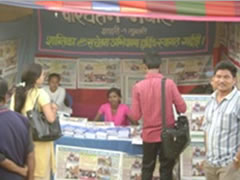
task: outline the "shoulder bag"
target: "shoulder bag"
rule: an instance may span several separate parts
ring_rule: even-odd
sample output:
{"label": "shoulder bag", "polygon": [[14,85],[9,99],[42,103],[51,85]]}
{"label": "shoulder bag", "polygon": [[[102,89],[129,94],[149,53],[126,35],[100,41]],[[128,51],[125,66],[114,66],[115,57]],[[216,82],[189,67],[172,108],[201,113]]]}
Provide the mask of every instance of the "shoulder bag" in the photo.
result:
{"label": "shoulder bag", "polygon": [[49,123],[46,118],[43,112],[40,112],[37,104],[38,100],[38,96],[37,98],[33,109],[27,112],[27,117],[29,118],[31,127],[32,128],[33,140],[36,141],[53,141],[61,137],[62,136],[61,125],[60,127],[59,117],[57,116],[55,121],[53,123]]}
{"label": "shoulder bag", "polygon": [[161,136],[162,142],[163,151],[166,158],[173,159],[177,159],[179,156],[189,144],[190,142],[189,123],[187,117],[179,114],[178,115],[177,121],[175,121],[175,123],[174,127],[167,127],[166,122],[166,117],[165,98],[165,84],[166,78],[163,78],[162,81],[162,89],[161,87],[162,93],[162,132]]}

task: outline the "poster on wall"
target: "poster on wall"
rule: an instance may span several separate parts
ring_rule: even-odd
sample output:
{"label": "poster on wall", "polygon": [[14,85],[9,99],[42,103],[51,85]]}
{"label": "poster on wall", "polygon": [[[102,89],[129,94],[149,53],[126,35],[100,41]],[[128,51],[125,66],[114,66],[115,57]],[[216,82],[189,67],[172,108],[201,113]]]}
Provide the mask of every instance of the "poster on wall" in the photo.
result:
{"label": "poster on wall", "polygon": [[180,159],[181,169],[181,180],[206,180],[203,169],[203,163],[205,159],[206,155],[205,146],[203,140],[203,139],[199,141],[200,140],[195,141],[193,138],[191,143],[185,150],[181,155]]}
{"label": "poster on wall", "polygon": [[130,104],[131,104],[132,90],[135,84],[144,79],[144,75],[128,75],[126,76],[125,77],[125,103]]}
{"label": "poster on wall", "polygon": [[15,86],[16,82],[17,68],[17,54],[18,44],[18,40],[6,40],[4,41],[0,41],[0,76],[4,78],[8,83],[9,89],[11,89]]}
{"label": "poster on wall", "polygon": [[120,180],[121,168],[121,153],[114,151],[109,151],[97,149],[82,148],[78,147],[68,146],[56,145],[56,155],[57,169],[55,177],[56,180],[71,180],[75,179],[80,180],[87,180],[85,179],[97,180],[101,179],[108,180]]}
{"label": "poster on wall", "polygon": [[186,103],[187,107],[186,116],[188,117],[190,124],[190,128],[191,134],[193,138],[195,137],[199,139],[202,139],[203,137],[203,132],[201,128],[202,124],[202,123],[204,120],[204,115],[205,109],[207,104],[211,98],[211,96],[209,95],[183,95],[184,100]]}
{"label": "poster on wall", "polygon": [[238,62],[239,64],[240,62],[240,24],[238,23],[228,23],[228,44],[227,42],[228,53],[229,57]]}
{"label": "poster on wall", "polygon": [[168,61],[168,70],[167,74],[170,75],[175,76],[177,80],[178,85],[192,85],[207,84],[212,75],[213,66],[212,61],[212,56],[208,55],[203,55],[199,56],[193,56],[177,57],[163,58]]}
{"label": "poster on wall", "polygon": [[47,79],[48,75],[52,73],[56,73],[60,74],[61,78],[61,82],[60,83],[62,87],[70,89],[76,89],[77,85],[76,86],[77,80],[77,61],[73,59],[59,58],[41,57],[36,57],[35,60],[35,62],[41,64],[45,72],[45,79],[46,77],[44,84],[47,85]]}
{"label": "poster on wall", "polygon": [[112,87],[119,87],[121,86],[120,67],[120,63],[119,59],[79,59],[78,62],[78,70],[79,68],[78,75],[78,88],[84,88],[89,89],[87,88],[94,89],[109,89]]}
{"label": "poster on wall", "polygon": [[124,59],[122,60],[121,61],[121,65],[122,73],[125,74],[145,74],[145,68],[142,60],[140,59]]}

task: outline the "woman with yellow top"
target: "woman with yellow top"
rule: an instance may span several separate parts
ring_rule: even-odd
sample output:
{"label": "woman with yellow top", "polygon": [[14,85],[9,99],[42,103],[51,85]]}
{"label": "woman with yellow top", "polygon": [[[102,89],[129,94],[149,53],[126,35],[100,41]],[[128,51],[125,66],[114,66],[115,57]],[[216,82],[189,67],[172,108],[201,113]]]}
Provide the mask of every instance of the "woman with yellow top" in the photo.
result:
{"label": "woman with yellow top", "polygon": [[[55,121],[57,108],[56,105],[50,103],[50,99],[48,94],[44,90],[40,88],[44,80],[44,73],[40,64],[30,64],[25,70],[22,75],[20,85],[16,89],[15,93],[11,100],[10,108],[26,116],[26,113],[34,108],[35,103],[37,100],[38,105],[45,115],[47,119],[50,123]],[[37,180],[50,180],[50,175],[51,169],[55,172],[54,146],[52,141],[46,142],[40,142],[34,141],[35,160],[35,164],[34,179]]]}

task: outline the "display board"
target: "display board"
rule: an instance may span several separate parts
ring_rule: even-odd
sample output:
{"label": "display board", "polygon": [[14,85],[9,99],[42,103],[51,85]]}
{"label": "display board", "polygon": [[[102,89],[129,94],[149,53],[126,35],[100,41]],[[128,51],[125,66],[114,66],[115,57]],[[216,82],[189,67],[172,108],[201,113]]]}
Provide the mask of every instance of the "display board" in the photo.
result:
{"label": "display board", "polygon": [[11,89],[15,86],[16,82],[17,69],[18,61],[17,53],[18,49],[18,40],[7,40],[3,41],[0,41],[0,77],[3,77],[8,83],[9,89]]}
{"label": "display board", "polygon": [[35,62],[41,64],[44,70],[45,74],[45,79],[44,84],[47,85],[47,79],[49,74],[54,73],[58,73],[61,77],[60,85],[65,88],[74,89],[76,89],[77,85],[76,86],[77,76],[77,60],[73,59],[62,58],[58,58],[40,57],[36,57],[35,60]]}
{"label": "display board", "polygon": [[[142,159],[142,155],[132,155],[128,154],[118,151],[111,151],[102,149],[98,149],[77,147],[72,146],[56,145],[56,153],[57,171],[55,176],[55,180],[74,180],[72,179],[84,180],[88,179],[91,180],[95,180],[99,179],[104,180],[137,180],[141,178]],[[153,180],[159,180],[159,169],[160,165],[157,161],[155,170],[153,174]]]}
{"label": "display board", "polygon": [[184,101],[185,101],[187,105],[187,109],[186,116],[188,117],[190,125],[191,142],[190,144],[181,155],[180,161],[181,173],[181,180],[205,180],[203,169],[203,161],[205,160],[206,156],[204,140],[204,133],[202,129],[201,130],[201,126],[204,120],[204,114],[206,106],[209,101],[211,97],[210,95],[183,95]]}
{"label": "display board", "polygon": [[38,38],[39,44],[39,51],[42,52],[61,53],[74,55],[103,56],[117,55],[134,56],[141,55],[148,51],[155,51],[165,55],[179,55],[209,53],[211,52],[213,45],[215,30],[215,23],[204,22],[177,21],[161,19],[152,19],[133,17],[126,17],[104,16],[92,14],[87,15],[78,13],[62,12],[56,13],[52,11],[46,11],[42,10],[38,12],[38,22],[39,34]]}

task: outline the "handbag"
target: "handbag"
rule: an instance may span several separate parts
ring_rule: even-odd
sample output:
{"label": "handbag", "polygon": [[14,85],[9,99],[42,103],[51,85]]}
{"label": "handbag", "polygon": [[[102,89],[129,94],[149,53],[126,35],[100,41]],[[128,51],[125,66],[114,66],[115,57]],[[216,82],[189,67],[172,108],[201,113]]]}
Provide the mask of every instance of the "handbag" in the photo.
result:
{"label": "handbag", "polygon": [[46,118],[46,117],[43,112],[40,112],[38,106],[37,107],[38,96],[33,109],[27,112],[27,117],[29,118],[32,131],[33,139],[35,141],[53,141],[61,137],[62,136],[61,125],[60,127],[59,117],[57,116],[55,121],[53,123],[49,123]]}
{"label": "handbag", "polygon": [[165,84],[166,78],[163,78],[162,81],[162,120],[163,128],[161,136],[162,140],[162,144],[163,152],[166,158],[173,159],[177,159],[179,156],[190,143],[190,139],[189,124],[187,117],[178,113],[178,116],[177,121],[175,121],[174,127],[167,127],[166,124],[166,120],[165,101]]}

